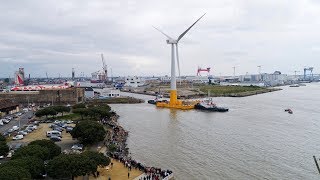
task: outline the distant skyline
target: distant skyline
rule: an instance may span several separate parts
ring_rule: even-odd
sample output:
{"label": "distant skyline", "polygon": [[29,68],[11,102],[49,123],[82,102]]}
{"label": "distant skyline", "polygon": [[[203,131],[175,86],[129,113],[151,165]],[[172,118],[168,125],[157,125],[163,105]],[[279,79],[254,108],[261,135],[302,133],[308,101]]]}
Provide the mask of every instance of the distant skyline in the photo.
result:
{"label": "distant skyline", "polygon": [[233,67],[236,66],[236,74],[257,73],[261,64],[261,73],[271,73],[278,70],[283,73],[292,74],[296,71],[301,71],[296,74],[303,74],[303,67],[314,67],[314,73],[320,74],[320,1],[312,0],[261,0],[257,1],[241,0],[186,0],[182,1],[124,0],[115,1],[93,0],[88,1],[70,0],[43,1],[37,0],[23,0],[19,1],[2,1],[0,8],[0,77],[13,77],[15,71],[24,66],[26,75],[31,73],[31,77],[45,77],[47,72],[50,77],[70,76],[73,67],[78,77],[82,71],[85,76],[90,76],[92,72],[102,69],[100,54],[103,53],[110,72],[111,67],[114,76],[126,76],[130,75],[147,76],[170,75],[170,46],[165,42],[166,38],[151,26],[156,26],[169,35],[175,37],[179,35],[201,15],[206,13],[203,19],[197,23],[179,43],[179,51],[181,71],[181,75],[196,75],[197,66],[204,68],[211,67],[211,75],[233,75]]}

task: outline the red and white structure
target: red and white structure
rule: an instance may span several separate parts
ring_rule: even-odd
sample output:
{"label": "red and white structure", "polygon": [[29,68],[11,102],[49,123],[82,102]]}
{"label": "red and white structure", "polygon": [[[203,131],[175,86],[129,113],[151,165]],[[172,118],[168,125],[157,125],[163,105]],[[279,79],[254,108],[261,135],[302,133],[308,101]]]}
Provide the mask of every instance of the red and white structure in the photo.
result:
{"label": "red and white structure", "polygon": [[19,68],[19,70],[15,72],[15,85],[23,85],[24,83],[24,68]]}
{"label": "red and white structure", "polygon": [[203,69],[199,67],[198,66],[197,72],[197,76],[201,76],[201,72],[207,72],[209,76],[210,70],[212,68],[209,67],[205,69]]}

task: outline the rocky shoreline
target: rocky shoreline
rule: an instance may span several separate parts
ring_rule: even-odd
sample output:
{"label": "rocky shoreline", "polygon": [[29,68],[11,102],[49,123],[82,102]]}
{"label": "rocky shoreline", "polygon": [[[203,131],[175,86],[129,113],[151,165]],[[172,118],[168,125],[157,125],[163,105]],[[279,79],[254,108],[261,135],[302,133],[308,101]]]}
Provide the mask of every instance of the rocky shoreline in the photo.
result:
{"label": "rocky shoreline", "polygon": [[149,179],[155,180],[168,179],[171,175],[172,177],[172,171],[170,170],[164,170],[160,168],[153,167],[149,167],[133,159],[132,158],[129,154],[129,149],[126,142],[129,134],[123,127],[119,125],[118,121],[117,121],[119,117],[120,116],[115,113],[114,114],[110,119],[102,119],[102,123],[108,127],[108,132],[104,144],[107,148],[107,155],[117,160],[123,164],[130,172],[132,168],[140,169],[139,170],[145,173],[138,178],[142,180]]}

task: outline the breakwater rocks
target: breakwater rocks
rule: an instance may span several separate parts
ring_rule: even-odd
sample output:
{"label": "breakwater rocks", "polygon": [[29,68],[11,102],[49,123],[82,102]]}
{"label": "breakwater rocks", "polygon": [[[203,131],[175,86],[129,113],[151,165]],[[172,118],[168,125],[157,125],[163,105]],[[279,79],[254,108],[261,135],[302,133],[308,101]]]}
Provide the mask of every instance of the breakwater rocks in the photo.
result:
{"label": "breakwater rocks", "polygon": [[102,123],[108,127],[108,134],[104,143],[108,150],[107,151],[108,156],[109,156],[117,160],[123,164],[130,172],[132,168],[138,169],[144,173],[145,174],[141,175],[141,179],[147,179],[145,178],[157,180],[165,179],[169,179],[174,176],[173,175],[171,170],[164,170],[160,168],[153,167],[149,167],[133,159],[132,158],[129,154],[129,148],[127,148],[127,146],[126,142],[129,134],[128,131],[124,130],[124,128],[118,124],[117,120],[119,117],[118,115],[114,115],[109,119],[102,119]]}

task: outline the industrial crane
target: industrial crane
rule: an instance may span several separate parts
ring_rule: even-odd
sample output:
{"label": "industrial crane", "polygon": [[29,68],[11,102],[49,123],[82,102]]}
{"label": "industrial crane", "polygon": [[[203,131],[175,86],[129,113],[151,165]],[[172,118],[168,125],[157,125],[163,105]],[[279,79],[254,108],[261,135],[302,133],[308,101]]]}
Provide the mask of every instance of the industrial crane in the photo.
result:
{"label": "industrial crane", "polygon": [[103,54],[101,54],[102,61],[103,65],[103,69],[105,74],[105,80],[107,80],[107,66],[105,62]]}

